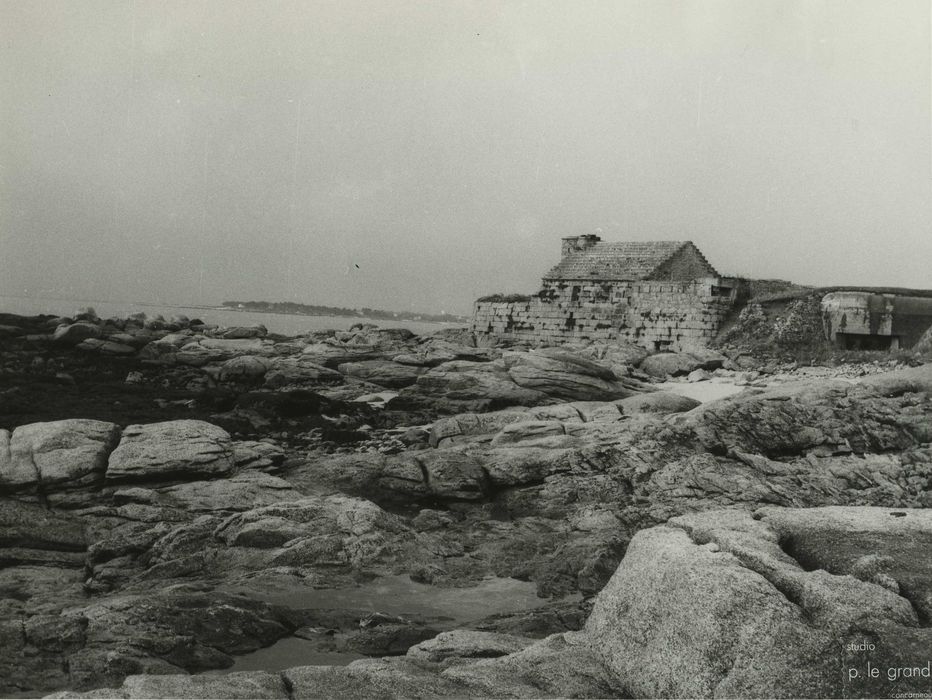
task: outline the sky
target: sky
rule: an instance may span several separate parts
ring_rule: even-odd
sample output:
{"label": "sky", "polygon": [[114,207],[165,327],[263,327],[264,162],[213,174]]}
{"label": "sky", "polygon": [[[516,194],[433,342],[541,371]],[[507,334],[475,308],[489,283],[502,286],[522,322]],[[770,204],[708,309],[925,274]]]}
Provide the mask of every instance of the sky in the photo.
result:
{"label": "sky", "polygon": [[558,261],[562,236],[597,233],[605,240],[693,240],[719,272],[816,284],[890,285],[932,288],[932,95],[929,0],[675,0],[559,1],[265,0],[0,0],[0,295],[211,305],[226,300],[283,300],[342,306],[468,313],[476,296],[497,292],[534,292],[543,273]]}

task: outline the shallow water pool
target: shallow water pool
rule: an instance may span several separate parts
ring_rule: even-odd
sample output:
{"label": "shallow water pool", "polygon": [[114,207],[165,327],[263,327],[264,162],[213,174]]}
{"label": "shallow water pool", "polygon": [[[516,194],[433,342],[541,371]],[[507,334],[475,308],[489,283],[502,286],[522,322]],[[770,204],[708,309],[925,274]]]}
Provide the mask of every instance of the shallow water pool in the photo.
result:
{"label": "shallow water pool", "polygon": [[[231,590],[275,604],[296,608],[340,609],[385,613],[391,615],[428,619],[431,627],[442,630],[460,627],[465,623],[501,613],[516,612],[539,607],[547,602],[536,595],[536,584],[509,578],[488,578],[469,588],[442,588],[413,581],[406,575],[396,575],[376,579],[352,588],[318,589],[278,582],[264,582],[263,587],[241,586]],[[302,665],[344,665],[365,655],[323,649],[320,642],[292,636],[280,640],[271,646],[237,657],[234,665],[220,673],[257,670],[276,671]],[[579,599],[578,595],[563,600]]]}
{"label": "shallow water pool", "polygon": [[357,609],[396,615],[412,615],[443,619],[440,627],[454,627],[461,623],[500,613],[524,610],[540,606],[549,601],[536,596],[536,583],[507,578],[488,578],[469,588],[443,588],[413,581],[405,574],[379,578],[352,588],[328,589],[314,589],[309,587],[273,584],[261,589],[240,589],[243,593],[270,603],[296,608]]}

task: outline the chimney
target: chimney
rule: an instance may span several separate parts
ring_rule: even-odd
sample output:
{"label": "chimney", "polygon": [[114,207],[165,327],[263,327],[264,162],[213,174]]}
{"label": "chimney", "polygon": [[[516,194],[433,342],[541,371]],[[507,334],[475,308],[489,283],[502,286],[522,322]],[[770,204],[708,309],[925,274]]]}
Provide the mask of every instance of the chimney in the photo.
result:
{"label": "chimney", "polygon": [[565,257],[570,254],[593,247],[602,240],[599,236],[592,234],[585,234],[585,235],[566,237],[562,238],[561,257]]}

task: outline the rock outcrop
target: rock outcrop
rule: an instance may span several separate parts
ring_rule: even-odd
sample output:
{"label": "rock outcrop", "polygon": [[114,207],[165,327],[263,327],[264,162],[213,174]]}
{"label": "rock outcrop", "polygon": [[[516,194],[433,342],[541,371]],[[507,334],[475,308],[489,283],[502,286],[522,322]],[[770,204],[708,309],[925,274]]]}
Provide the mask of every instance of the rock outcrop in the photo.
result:
{"label": "rock outcrop", "polygon": [[[920,669],[928,666],[932,635],[914,602],[929,594],[928,560],[919,554],[932,549],[932,515],[929,511],[858,508],[820,508],[809,510],[763,509],[753,516],[746,511],[715,511],[684,516],[635,536],[617,573],[600,594],[586,627],[587,638],[626,693],[636,697],[885,697],[894,692],[920,691],[930,686]],[[879,559],[885,563],[870,578],[859,572],[858,565]],[[911,598],[900,594],[898,578],[912,583]],[[871,677],[868,663],[880,672]],[[855,648],[866,642],[871,651]]]}
{"label": "rock outcrop", "polygon": [[[792,685],[792,664],[823,680],[830,669],[864,669],[837,650],[860,633],[904,642],[901,656],[876,656],[886,671],[924,644],[930,612],[925,521],[913,515],[932,505],[932,365],[879,375],[890,363],[781,370],[786,379],[763,366],[751,374],[716,369],[712,381],[743,383],[743,393],[705,404],[652,388],[655,381],[635,367],[646,351],[607,344],[549,350],[476,348],[471,336],[453,333],[421,338],[365,327],[286,338],[249,332],[245,338],[187,319],[100,319],[84,313],[80,318],[13,320],[0,316],[0,372],[16,381],[0,390],[6,429],[0,461],[0,694],[104,688],[98,695],[333,695],[608,697],[665,692],[687,694],[890,693],[877,685]],[[198,676],[279,640],[329,654],[394,657],[252,675]],[[434,601],[480,601],[500,613],[473,620],[436,614]],[[52,342],[54,329],[77,322],[98,328],[100,337],[73,344]],[[52,400],[57,416],[87,415],[102,419],[44,422],[38,409]],[[379,610],[400,600],[363,591],[399,589],[412,609]],[[107,341],[135,350],[124,357],[104,356]],[[779,653],[765,659],[755,635],[771,639]],[[783,643],[796,634],[812,660]],[[684,655],[685,670],[677,671],[668,650]],[[599,614],[583,629],[595,595]],[[513,596],[511,610],[498,597]]]}

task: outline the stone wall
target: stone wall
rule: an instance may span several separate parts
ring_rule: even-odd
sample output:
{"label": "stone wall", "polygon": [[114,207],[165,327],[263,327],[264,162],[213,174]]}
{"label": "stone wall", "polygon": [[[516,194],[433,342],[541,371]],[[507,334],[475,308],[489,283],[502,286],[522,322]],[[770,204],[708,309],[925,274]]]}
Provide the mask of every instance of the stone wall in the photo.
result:
{"label": "stone wall", "polygon": [[541,292],[525,302],[475,302],[472,332],[534,343],[552,344],[572,341],[611,340],[617,339],[635,343],[652,350],[661,349],[678,350],[705,346],[717,333],[734,302],[735,291],[716,277],[686,282],[656,281],[622,282],[594,282],[590,280],[545,281]]}

